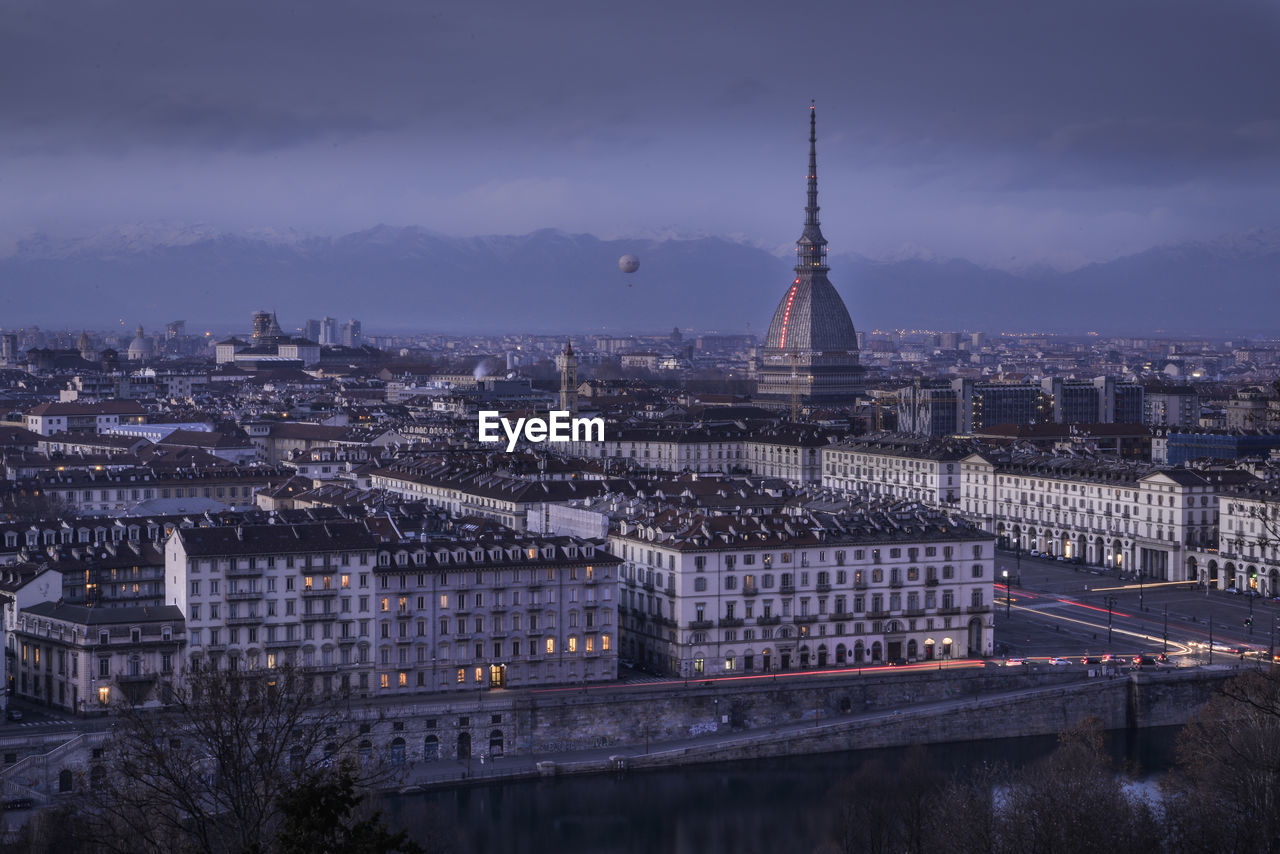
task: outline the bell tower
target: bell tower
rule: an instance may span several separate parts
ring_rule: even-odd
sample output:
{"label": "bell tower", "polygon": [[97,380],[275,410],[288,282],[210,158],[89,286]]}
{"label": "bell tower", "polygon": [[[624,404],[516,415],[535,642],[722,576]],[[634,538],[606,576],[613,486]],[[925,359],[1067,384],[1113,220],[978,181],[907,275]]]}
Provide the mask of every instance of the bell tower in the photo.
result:
{"label": "bell tower", "polygon": [[577,360],[573,350],[571,342],[567,342],[565,350],[555,358],[560,374],[559,410],[567,411],[572,415],[576,415],[578,410],[578,403]]}

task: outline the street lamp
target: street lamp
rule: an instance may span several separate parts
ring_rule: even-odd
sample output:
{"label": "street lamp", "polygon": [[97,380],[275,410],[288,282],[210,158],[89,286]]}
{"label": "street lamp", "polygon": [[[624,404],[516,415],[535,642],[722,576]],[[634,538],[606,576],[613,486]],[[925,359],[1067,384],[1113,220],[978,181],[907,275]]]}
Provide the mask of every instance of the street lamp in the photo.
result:
{"label": "street lamp", "polygon": [[1164,625],[1162,638],[1163,642],[1163,647],[1162,652],[1167,654],[1168,632],[1168,608],[1166,604],[1164,611]]}
{"label": "street lamp", "polygon": [[1108,595],[1106,599],[1108,618],[1108,649],[1110,650],[1112,639],[1112,610],[1117,601],[1115,597]]}
{"label": "street lamp", "polygon": [[1011,616],[1011,598],[1009,586],[1009,575],[1007,569],[1003,571],[1003,576],[1006,589],[1006,617],[1008,620]]}

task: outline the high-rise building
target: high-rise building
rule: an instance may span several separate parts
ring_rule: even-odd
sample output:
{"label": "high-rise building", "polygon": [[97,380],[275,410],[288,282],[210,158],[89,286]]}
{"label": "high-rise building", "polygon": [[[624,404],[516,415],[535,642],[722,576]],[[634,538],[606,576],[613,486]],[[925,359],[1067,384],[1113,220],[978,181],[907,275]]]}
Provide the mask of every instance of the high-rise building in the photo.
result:
{"label": "high-rise building", "polygon": [[255,311],[252,317],[252,336],[255,341],[268,337],[270,328],[272,323],[272,316],[271,312],[263,311]]}
{"label": "high-rise building", "polygon": [[857,335],[845,304],[827,276],[827,242],[821,232],[818,216],[816,162],[816,111],[811,104],[808,185],[806,216],[801,238],[797,242],[797,261],[794,280],[783,296],[772,318],[758,369],[758,402],[775,407],[807,405],[848,405],[854,403],[861,388],[862,369],[859,364]]}
{"label": "high-rise building", "polygon": [[334,346],[338,344],[337,329],[337,324],[335,319],[331,317],[324,317],[320,323],[320,330],[318,343],[324,346]]}
{"label": "high-rise building", "polygon": [[304,323],[303,333],[303,337],[310,341],[319,343],[321,332],[321,321],[316,319],[309,319]]}
{"label": "high-rise building", "polygon": [[342,345],[348,347],[357,347],[361,346],[362,340],[362,331],[361,322],[355,319],[351,319],[340,326],[340,340]]}

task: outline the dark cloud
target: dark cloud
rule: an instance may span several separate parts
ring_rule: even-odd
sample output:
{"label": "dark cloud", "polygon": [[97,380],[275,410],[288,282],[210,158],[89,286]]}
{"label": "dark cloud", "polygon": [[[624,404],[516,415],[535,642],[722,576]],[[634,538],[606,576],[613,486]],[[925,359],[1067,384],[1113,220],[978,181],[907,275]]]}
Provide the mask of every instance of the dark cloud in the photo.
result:
{"label": "dark cloud", "polygon": [[[824,189],[880,187],[880,204],[929,204],[971,219],[973,207],[1024,204],[1029,194],[1060,193],[1058,208],[1140,215],[1151,193],[1196,184],[1198,199],[1215,198],[1224,210],[1241,184],[1276,181],[1280,168],[1279,7],[1263,0],[1151,0],[818,2],[797,9],[769,0],[712,3],[476,0],[299,0],[175,3],[170,0],[13,0],[0,20],[0,105],[0,180],[26,193],[35,180],[16,171],[39,169],[72,201],[71,174],[114,192],[110,170],[128,170],[138,193],[102,206],[102,218],[159,215],[233,223],[266,213],[289,219],[291,207],[283,192],[299,192],[297,219],[323,229],[316,206],[337,210],[330,227],[403,219],[445,227],[439,214],[412,215],[424,207],[476,204],[455,226],[485,230],[482,198],[518,206],[491,212],[497,228],[529,225],[743,231],[767,242],[788,239],[808,98],[819,101]],[[0,203],[0,228],[57,218],[56,203],[39,194]],[[538,221],[538,187],[557,188],[546,200],[550,212],[577,211],[577,221]],[[193,176],[182,199],[161,190],[179,173]],[[946,243],[935,235],[903,234],[901,243]],[[223,165],[216,178],[197,179],[212,157]],[[909,210],[872,219],[909,221]],[[1240,218],[1270,216],[1250,207]],[[743,185],[757,191],[755,212]]]}

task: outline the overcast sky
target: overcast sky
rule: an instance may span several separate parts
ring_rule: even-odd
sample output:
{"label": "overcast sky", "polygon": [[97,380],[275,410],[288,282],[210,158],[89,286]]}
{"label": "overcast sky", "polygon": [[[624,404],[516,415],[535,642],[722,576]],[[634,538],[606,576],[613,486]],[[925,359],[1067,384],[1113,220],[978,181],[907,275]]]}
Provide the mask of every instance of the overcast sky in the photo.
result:
{"label": "overcast sky", "polygon": [[804,3],[611,0],[358,0],[178,2],[174,0],[6,0],[0,17],[0,248],[31,232],[73,235],[140,223],[205,224],[217,229],[344,233],[382,223],[423,226],[451,234],[521,233],[546,226],[601,235],[723,234],[779,249],[795,241],[803,218],[808,99],[817,99],[822,220],[833,249],[883,257],[921,251],[1013,267],[1042,262],[1068,266],[1178,240],[1276,226],[1280,166],[1280,4],[1263,0],[880,0]]}

